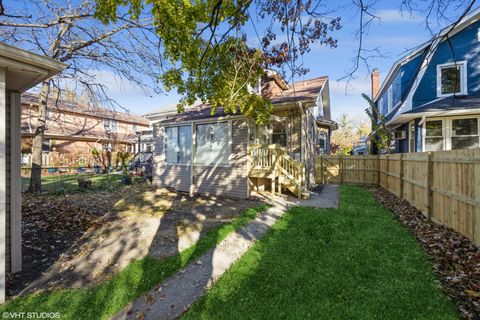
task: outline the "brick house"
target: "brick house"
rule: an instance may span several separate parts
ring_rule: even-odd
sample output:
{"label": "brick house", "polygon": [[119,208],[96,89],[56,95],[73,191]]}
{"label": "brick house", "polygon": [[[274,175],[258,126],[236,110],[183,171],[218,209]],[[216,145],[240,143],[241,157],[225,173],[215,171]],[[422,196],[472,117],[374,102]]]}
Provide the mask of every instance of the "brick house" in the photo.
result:
{"label": "brick house", "polygon": [[[51,99],[48,106],[47,119],[43,149],[45,165],[60,165],[71,166],[92,164],[93,158],[91,154],[93,148],[100,150],[107,148],[113,151],[129,152],[134,153],[134,149],[137,133],[149,128],[149,122],[144,117],[129,113],[115,111],[82,103],[72,97],[68,99],[63,99],[56,103],[56,99]],[[22,113],[21,117],[22,153],[22,165],[29,165],[32,145],[32,139],[35,132],[35,125],[38,113],[38,96],[30,93],[23,93],[21,101]]]}

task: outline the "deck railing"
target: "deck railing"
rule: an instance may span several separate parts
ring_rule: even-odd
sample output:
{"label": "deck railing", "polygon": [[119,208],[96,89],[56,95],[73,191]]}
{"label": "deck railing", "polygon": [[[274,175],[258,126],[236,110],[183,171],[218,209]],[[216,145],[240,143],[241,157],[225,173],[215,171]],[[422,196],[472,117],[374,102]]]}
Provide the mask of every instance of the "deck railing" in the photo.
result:
{"label": "deck railing", "polygon": [[276,144],[268,145],[257,144],[255,145],[249,145],[249,151],[250,173],[264,173],[276,177],[282,175],[296,183],[300,187],[305,186],[305,166],[291,157],[286,151]]}

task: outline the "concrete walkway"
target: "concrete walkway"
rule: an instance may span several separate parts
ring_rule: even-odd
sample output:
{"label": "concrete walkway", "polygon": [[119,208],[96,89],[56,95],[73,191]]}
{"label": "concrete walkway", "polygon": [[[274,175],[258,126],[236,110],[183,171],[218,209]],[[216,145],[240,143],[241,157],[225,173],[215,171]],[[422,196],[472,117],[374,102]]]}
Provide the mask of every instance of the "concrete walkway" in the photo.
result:
{"label": "concrete walkway", "polygon": [[194,302],[206,292],[234,262],[240,258],[287,210],[291,205],[299,205],[317,207],[338,207],[338,187],[332,186],[322,190],[321,194],[316,194],[310,199],[297,202],[278,200],[272,203],[273,207],[238,231],[230,235],[214,248],[210,250],[196,261],[188,265],[183,269],[157,286],[142,297],[131,303],[112,319],[175,319],[182,315],[190,306]]}
{"label": "concrete walkway", "polygon": [[299,199],[292,196],[287,199],[288,206],[297,205],[310,207],[321,208],[338,208],[338,204],[339,200],[338,192],[339,186],[337,185],[327,184],[323,186],[323,187],[320,193],[315,191],[311,191],[309,199]]}

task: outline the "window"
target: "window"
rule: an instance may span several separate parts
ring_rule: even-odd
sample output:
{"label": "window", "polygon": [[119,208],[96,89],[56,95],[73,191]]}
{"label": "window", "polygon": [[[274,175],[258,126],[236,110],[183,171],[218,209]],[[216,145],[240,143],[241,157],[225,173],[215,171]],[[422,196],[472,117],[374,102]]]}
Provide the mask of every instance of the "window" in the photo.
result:
{"label": "window", "polygon": [[413,121],[412,121],[408,124],[409,130],[409,152],[411,152],[411,153],[416,151],[415,148],[415,125]]}
{"label": "window", "polygon": [[42,150],[43,152],[47,152],[51,151],[51,139],[43,139],[42,146]]}
{"label": "window", "polygon": [[325,154],[327,150],[326,151],[327,147],[326,143],[327,139],[327,135],[326,132],[323,131],[319,133],[319,153],[321,154]]}
{"label": "window", "polygon": [[458,149],[475,148],[479,147],[478,122],[478,118],[469,118],[467,119],[452,119],[452,124],[451,149]]}
{"label": "window", "polygon": [[442,96],[456,94],[467,94],[467,88],[466,65],[466,61],[461,62],[446,64],[437,66],[437,95]]}
{"label": "window", "polygon": [[219,123],[200,124],[196,125],[196,145],[195,160],[197,164],[207,165],[224,164],[228,164],[231,151],[230,148],[230,127],[228,122],[217,122]]}
{"label": "window", "polygon": [[287,140],[286,125],[286,121],[284,122],[272,121],[272,144],[277,144],[281,146],[282,147],[286,147],[287,145]]}
{"label": "window", "polygon": [[112,143],[103,143],[102,145],[102,149],[105,151],[112,151],[113,148]]}
{"label": "window", "polygon": [[444,150],[444,145],[443,124],[443,120],[432,120],[425,122],[425,151],[435,151]]}
{"label": "window", "polygon": [[136,133],[138,130],[138,126],[136,124],[132,124],[131,128],[133,133]]}
{"label": "window", "polygon": [[165,158],[167,163],[174,164],[186,164],[190,163],[191,155],[192,138],[191,125],[186,126],[170,127],[165,128]]}
{"label": "window", "polygon": [[106,131],[115,132],[117,131],[117,121],[112,119],[104,119],[104,128]]}
{"label": "window", "polygon": [[379,113],[384,114],[383,105],[383,98],[379,100],[378,103],[378,112],[381,112]]}
{"label": "window", "polygon": [[388,110],[385,114],[390,111],[392,110],[393,106],[393,96],[392,87],[391,85],[388,89]]}

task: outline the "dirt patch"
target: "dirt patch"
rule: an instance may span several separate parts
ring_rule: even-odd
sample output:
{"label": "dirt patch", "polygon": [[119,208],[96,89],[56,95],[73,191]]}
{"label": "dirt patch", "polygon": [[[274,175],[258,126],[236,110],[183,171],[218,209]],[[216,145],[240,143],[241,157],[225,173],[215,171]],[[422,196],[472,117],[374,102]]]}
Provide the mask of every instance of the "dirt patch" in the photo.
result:
{"label": "dirt patch", "polygon": [[407,226],[419,241],[433,262],[434,269],[441,282],[444,292],[454,301],[463,319],[480,319],[480,250],[467,238],[452,229],[429,220],[419,211],[405,200],[401,200],[391,193],[383,189],[379,188],[373,190],[376,199],[392,210],[402,223]]}
{"label": "dirt patch", "polygon": [[22,228],[23,238],[23,271],[9,277],[9,296],[39,291],[75,287],[87,287],[109,278],[133,261],[149,255],[159,259],[174,255],[195,243],[210,228],[230,221],[246,209],[261,204],[256,200],[242,200],[219,197],[194,196],[165,189],[155,189],[148,185],[139,185],[112,192],[91,192],[72,195],[26,196],[21,200],[24,216]]}

